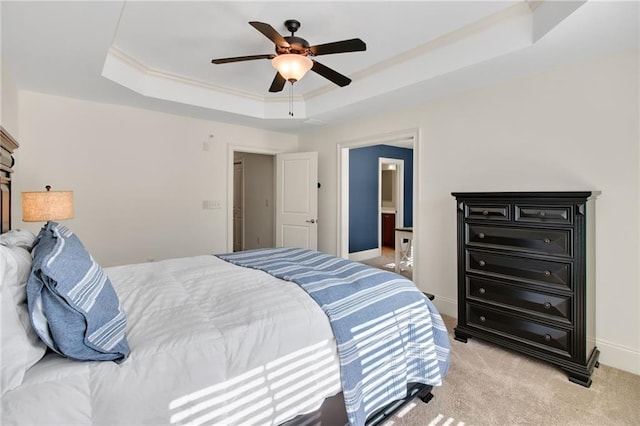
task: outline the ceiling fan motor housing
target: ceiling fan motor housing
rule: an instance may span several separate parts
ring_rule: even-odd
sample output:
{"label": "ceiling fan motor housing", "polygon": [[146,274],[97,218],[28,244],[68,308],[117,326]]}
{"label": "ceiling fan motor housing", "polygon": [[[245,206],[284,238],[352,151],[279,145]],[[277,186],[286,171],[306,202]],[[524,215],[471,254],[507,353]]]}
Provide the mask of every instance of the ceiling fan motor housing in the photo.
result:
{"label": "ceiling fan motor housing", "polygon": [[289,43],[289,47],[275,45],[275,50],[278,55],[285,54],[298,54],[306,56],[311,54],[309,43],[304,39],[294,35],[297,30],[301,27],[301,23],[297,20],[293,19],[289,19],[284,22],[285,26],[292,35],[282,37]]}
{"label": "ceiling fan motor housing", "polygon": [[276,45],[275,48],[277,55],[290,53],[291,54],[300,54],[306,56],[311,53],[309,50],[310,44],[304,39],[299,37],[293,36],[285,36],[284,39],[289,43],[289,47],[280,46]]}

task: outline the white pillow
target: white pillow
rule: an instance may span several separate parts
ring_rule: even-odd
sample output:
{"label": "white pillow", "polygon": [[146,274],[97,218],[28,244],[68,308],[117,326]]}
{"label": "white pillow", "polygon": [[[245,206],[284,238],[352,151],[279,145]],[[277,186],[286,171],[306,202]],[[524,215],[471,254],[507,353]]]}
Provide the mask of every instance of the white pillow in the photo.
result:
{"label": "white pillow", "polygon": [[0,234],[0,244],[11,248],[16,247],[22,247],[30,252],[36,237],[31,231],[18,229],[16,230],[11,230],[3,234]]}
{"label": "white pillow", "polygon": [[[26,371],[44,356],[46,349],[44,343],[40,340],[30,324],[26,300],[26,283],[30,274],[32,259],[30,253],[23,247],[24,239],[17,239],[18,246],[10,247],[0,244],[0,268],[1,344],[1,394],[22,384],[23,378]],[[12,238],[19,235],[13,234]]]}

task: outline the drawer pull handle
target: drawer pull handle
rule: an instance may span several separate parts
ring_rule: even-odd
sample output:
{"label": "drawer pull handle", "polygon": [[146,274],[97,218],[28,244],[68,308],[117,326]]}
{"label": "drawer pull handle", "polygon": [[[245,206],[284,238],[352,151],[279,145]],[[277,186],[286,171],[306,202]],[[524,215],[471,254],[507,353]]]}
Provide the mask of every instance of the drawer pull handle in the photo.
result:
{"label": "drawer pull handle", "polygon": [[481,322],[486,322],[486,317],[484,316],[480,316],[479,318]]}
{"label": "drawer pull handle", "polygon": [[544,211],[540,211],[539,214],[540,217],[544,217],[546,216],[546,212]]}
{"label": "drawer pull handle", "polygon": [[544,271],[544,273],[545,277],[549,277],[551,274],[551,272],[549,271]]}
{"label": "drawer pull handle", "polygon": [[482,215],[486,216],[490,213],[489,212],[488,210],[483,210]]}
{"label": "drawer pull handle", "polygon": [[478,264],[480,265],[478,266],[485,266],[486,264],[487,263],[483,260],[479,260]]}
{"label": "drawer pull handle", "polygon": [[547,302],[545,303],[544,304],[544,308],[548,310],[549,309],[550,309],[552,305],[550,304],[552,303]]}
{"label": "drawer pull handle", "polygon": [[544,238],[543,242],[546,244],[550,243],[551,240],[548,238]]}
{"label": "drawer pull handle", "polygon": [[478,236],[480,239],[484,239],[485,238],[485,234],[483,233],[479,233]]}
{"label": "drawer pull handle", "polygon": [[487,292],[486,291],[484,288],[480,288],[479,291],[480,294],[483,295]]}
{"label": "drawer pull handle", "polygon": [[547,342],[551,341],[552,338],[551,337],[549,334],[545,334],[544,338]]}

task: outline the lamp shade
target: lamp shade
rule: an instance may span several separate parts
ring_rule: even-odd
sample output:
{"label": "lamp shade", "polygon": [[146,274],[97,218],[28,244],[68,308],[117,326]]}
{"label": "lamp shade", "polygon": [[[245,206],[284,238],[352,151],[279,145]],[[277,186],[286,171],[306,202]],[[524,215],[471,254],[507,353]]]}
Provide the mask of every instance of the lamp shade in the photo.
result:
{"label": "lamp shade", "polygon": [[28,222],[44,222],[54,220],[63,220],[73,218],[74,214],[73,203],[73,191],[51,191],[48,185],[46,191],[30,192],[22,192],[22,199],[23,221]]}
{"label": "lamp shade", "polygon": [[272,59],[272,65],[280,74],[285,80],[293,82],[300,80],[313,66],[313,61],[307,57],[299,54],[281,54]]}

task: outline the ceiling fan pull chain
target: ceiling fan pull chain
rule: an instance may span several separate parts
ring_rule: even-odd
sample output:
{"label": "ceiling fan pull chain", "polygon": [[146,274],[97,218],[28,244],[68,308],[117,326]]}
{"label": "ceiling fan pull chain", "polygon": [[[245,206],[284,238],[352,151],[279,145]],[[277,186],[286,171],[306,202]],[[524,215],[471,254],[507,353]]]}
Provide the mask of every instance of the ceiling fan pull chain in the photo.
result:
{"label": "ceiling fan pull chain", "polygon": [[293,111],[293,83],[292,81],[290,85],[289,96],[289,114],[292,118],[294,116]]}

